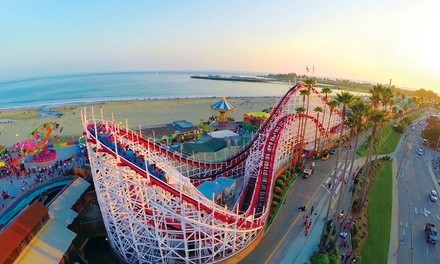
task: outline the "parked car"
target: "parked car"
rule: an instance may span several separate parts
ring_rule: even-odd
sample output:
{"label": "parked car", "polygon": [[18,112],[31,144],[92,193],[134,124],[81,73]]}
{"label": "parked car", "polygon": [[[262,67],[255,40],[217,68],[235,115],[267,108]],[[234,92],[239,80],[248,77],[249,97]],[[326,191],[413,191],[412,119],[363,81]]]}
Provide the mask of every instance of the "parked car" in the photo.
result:
{"label": "parked car", "polygon": [[438,195],[436,191],[435,190],[431,190],[429,194],[429,197],[432,202],[437,202],[438,198]]}
{"label": "parked car", "polygon": [[430,223],[427,223],[425,226],[425,235],[426,241],[432,243],[432,244],[436,244],[437,243],[439,238],[438,237],[438,233],[436,228],[434,224]]}

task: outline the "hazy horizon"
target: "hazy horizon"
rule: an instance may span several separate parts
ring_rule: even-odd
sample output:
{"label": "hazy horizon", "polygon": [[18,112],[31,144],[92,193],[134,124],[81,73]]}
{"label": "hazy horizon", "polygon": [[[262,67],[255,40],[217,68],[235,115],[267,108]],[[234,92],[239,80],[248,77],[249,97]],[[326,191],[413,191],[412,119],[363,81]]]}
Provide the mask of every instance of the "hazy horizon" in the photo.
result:
{"label": "hazy horizon", "polygon": [[44,76],[124,72],[147,72],[156,71],[213,72],[294,73],[333,78],[388,84],[390,78],[396,86],[409,89],[428,89],[440,93],[440,36],[431,30],[434,25],[440,24],[440,18],[436,13],[440,8],[440,2],[427,0],[421,1],[385,1],[373,0],[358,2],[333,1],[295,2],[285,1],[260,2],[250,1],[211,1],[207,3],[198,1],[176,2],[135,1],[128,4],[115,1],[77,2],[46,2],[36,1],[0,3],[0,29],[3,38],[0,44],[0,81]]}

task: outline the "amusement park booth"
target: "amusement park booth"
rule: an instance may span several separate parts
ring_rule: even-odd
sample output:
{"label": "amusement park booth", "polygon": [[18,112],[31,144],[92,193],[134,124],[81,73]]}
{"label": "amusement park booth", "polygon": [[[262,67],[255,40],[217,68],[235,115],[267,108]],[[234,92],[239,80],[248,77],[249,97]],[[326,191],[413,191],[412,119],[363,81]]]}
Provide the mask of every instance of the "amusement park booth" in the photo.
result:
{"label": "amusement park booth", "polygon": [[167,145],[171,145],[175,142],[179,142],[181,143],[187,141],[196,139],[202,134],[202,130],[201,130],[190,122],[185,120],[178,120],[169,124],[165,124],[156,126],[144,127],[142,129],[142,134],[150,137],[154,137],[158,141],[162,142],[162,143]]}
{"label": "amusement park booth", "polygon": [[257,131],[259,127],[263,124],[266,119],[271,115],[265,112],[253,112],[251,113],[247,113],[243,114],[243,127],[248,131]]}
{"label": "amusement park booth", "polygon": [[210,199],[214,199],[214,201],[218,203],[231,198],[234,197],[235,189],[236,185],[236,181],[232,179],[221,177],[212,182],[208,181],[201,184],[198,188],[199,191],[206,197]]}
{"label": "amusement park booth", "polygon": [[218,130],[220,131],[216,131],[207,133],[207,135],[208,135],[213,138],[230,138],[239,137],[239,134],[236,133],[232,131],[228,130]]}

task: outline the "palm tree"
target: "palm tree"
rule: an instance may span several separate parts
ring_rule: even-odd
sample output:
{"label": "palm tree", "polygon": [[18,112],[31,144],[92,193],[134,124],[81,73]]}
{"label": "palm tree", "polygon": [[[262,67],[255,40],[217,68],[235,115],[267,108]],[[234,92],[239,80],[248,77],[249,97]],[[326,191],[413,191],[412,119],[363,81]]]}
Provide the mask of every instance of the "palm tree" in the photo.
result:
{"label": "palm tree", "polygon": [[305,111],[305,108],[303,107],[297,107],[295,110],[299,117],[298,120],[298,125],[296,145],[294,145],[300,149],[297,152],[296,150],[297,156],[295,157],[296,159],[296,163],[298,164],[299,159],[302,153],[302,149],[301,148],[302,144],[301,143],[302,121],[302,115]]}
{"label": "palm tree", "polygon": [[[342,140],[346,115],[346,109],[347,105],[351,102],[353,98],[353,94],[349,92],[342,92],[336,95],[336,103],[337,101],[338,105],[342,104],[342,114],[340,126],[340,132],[338,142],[338,149],[340,149]],[[330,194],[329,201],[327,209],[326,217],[326,221],[328,221],[332,202],[332,198],[335,191],[336,181],[337,170],[339,161],[340,151],[338,151],[336,155],[336,158],[335,165],[332,177],[332,181]],[[330,236],[331,232],[326,236],[326,239],[324,239],[322,247],[325,247],[327,243],[327,238]],[[324,224],[323,232],[322,235],[326,229],[326,224]]]}
{"label": "palm tree", "polygon": [[309,98],[311,93],[311,89],[315,86],[317,82],[315,78],[306,78],[304,81],[304,82],[306,85],[308,91],[307,98],[307,105],[306,112],[308,115],[309,111]]}
{"label": "palm tree", "polygon": [[324,99],[325,102],[323,111],[322,122],[320,123],[324,124],[324,120],[326,111],[326,107],[328,103],[328,93],[329,95],[332,91],[333,90],[329,87],[325,87],[321,89],[321,93],[324,93],[325,94]]}
{"label": "palm tree", "polygon": [[[333,100],[328,103],[328,104],[330,111],[329,120],[328,118],[327,127],[327,132],[330,132],[330,126],[331,120],[334,110],[338,105],[338,102],[335,100]],[[322,152],[324,147],[324,144],[328,144],[330,137],[328,137],[325,143],[324,140],[320,151],[321,152]]]}
{"label": "palm tree", "polygon": [[[303,104],[302,106],[305,110],[307,116],[308,114],[309,103],[308,99],[310,94],[310,88],[306,89],[304,89],[300,90],[300,93],[303,97]],[[306,116],[303,116],[302,119],[303,119],[302,124],[302,128],[300,137],[301,141],[301,149],[304,149],[305,142],[304,141],[305,132],[307,124],[307,120]],[[307,107],[306,104],[306,95],[307,97]]]}
{"label": "palm tree", "polygon": [[393,92],[390,88],[386,87],[387,88],[383,88],[381,92],[381,101],[384,110],[387,110],[388,105],[392,105],[394,96]]}
{"label": "palm tree", "polygon": [[[323,112],[323,109],[320,107],[318,106],[314,108],[314,112],[317,113],[317,117],[316,117],[319,123],[319,117],[321,112]],[[317,145],[317,135],[318,127],[316,124],[315,131],[314,147],[314,151],[316,151],[317,147],[318,144],[319,146],[319,142]],[[320,136],[319,141],[321,137],[322,136]]]}
{"label": "palm tree", "polygon": [[371,90],[370,88],[371,97],[370,95],[370,100],[374,108],[378,108],[380,103],[381,103],[382,93],[382,92],[385,88],[381,84],[377,84],[373,86]]}
{"label": "palm tree", "polygon": [[[345,164],[347,164],[347,160],[348,156],[352,157],[351,163],[349,167],[350,167],[348,174],[348,180],[341,190],[341,194],[338,198],[337,209],[338,212],[340,209],[341,203],[343,200],[345,194],[345,190],[347,186],[351,183],[353,175],[353,169],[355,158],[357,148],[359,140],[359,136],[364,126],[368,111],[369,111],[370,105],[364,103],[363,99],[356,97],[349,105],[351,111],[348,118],[349,123],[351,128],[353,128],[355,136],[355,141],[353,147],[350,149],[346,156]],[[345,166],[343,175],[346,175],[346,170],[348,166]],[[350,215],[351,205],[348,210],[347,215]],[[353,152],[350,156],[350,150]]]}
{"label": "palm tree", "polygon": [[387,112],[383,110],[379,109],[373,109],[369,114],[369,120],[372,124],[372,130],[369,141],[367,153],[367,157],[364,166],[363,173],[362,173],[364,180],[363,184],[367,183],[367,187],[362,189],[362,193],[361,198],[358,204],[358,210],[362,207],[365,201],[368,192],[369,186],[369,179],[366,177],[369,177],[371,173],[372,163],[372,154],[373,146],[377,145],[378,137],[378,129],[380,125],[384,123],[387,119]]}

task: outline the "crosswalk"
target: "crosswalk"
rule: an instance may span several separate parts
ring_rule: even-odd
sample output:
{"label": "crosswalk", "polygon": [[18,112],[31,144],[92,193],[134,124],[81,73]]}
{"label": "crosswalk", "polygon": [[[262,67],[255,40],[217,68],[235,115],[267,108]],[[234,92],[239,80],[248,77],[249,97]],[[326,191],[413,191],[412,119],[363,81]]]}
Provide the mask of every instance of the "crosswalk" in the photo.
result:
{"label": "crosswalk", "polygon": [[[342,188],[342,184],[345,182],[348,183],[350,167],[351,167],[351,161],[347,162],[347,167],[345,170],[345,165],[346,166],[345,162],[339,162],[338,165],[336,169],[336,181],[337,185],[334,193],[332,197],[335,200]],[[330,194],[331,190],[331,184],[333,184],[333,178],[334,172],[335,170],[333,169],[322,185]],[[343,178],[341,176],[344,172],[345,171],[346,172]]]}

